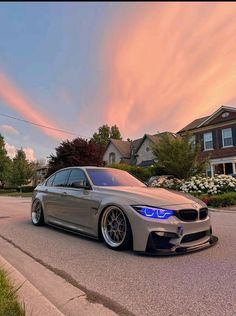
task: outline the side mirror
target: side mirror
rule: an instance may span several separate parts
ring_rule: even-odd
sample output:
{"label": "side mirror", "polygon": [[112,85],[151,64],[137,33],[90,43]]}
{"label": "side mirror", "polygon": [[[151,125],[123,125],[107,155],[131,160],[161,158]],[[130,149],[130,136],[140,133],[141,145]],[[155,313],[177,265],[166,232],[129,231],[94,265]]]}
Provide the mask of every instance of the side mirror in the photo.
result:
{"label": "side mirror", "polygon": [[78,181],[72,182],[71,187],[76,188],[86,189],[90,189],[90,187],[85,180],[82,180]]}

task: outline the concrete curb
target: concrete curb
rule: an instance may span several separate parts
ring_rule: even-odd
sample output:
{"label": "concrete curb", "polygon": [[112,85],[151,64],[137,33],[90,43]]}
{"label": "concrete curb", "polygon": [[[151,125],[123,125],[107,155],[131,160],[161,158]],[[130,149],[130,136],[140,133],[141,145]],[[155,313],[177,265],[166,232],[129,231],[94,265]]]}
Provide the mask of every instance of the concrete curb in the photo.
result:
{"label": "concrete curb", "polygon": [[60,316],[64,315],[73,316],[116,316],[116,313],[102,304],[97,302],[92,302],[87,299],[86,293],[71,284],[64,279],[15,247],[5,240],[0,237],[0,248],[1,252],[0,259],[0,266],[7,271],[12,282],[17,287],[23,284],[18,293],[19,300],[25,304],[26,315],[35,316]]}
{"label": "concrete curb", "polygon": [[0,255],[0,267],[5,270],[12,285],[16,288],[20,287],[17,293],[18,298],[19,302],[23,305],[25,309],[26,315],[42,315],[61,316],[65,315],[61,313],[47,298],[43,296],[41,292],[37,289],[18,271],[6,260]]}
{"label": "concrete curb", "polygon": [[236,211],[231,210],[227,209],[221,209],[209,208],[210,211],[215,212],[230,213],[235,213],[236,215]]}

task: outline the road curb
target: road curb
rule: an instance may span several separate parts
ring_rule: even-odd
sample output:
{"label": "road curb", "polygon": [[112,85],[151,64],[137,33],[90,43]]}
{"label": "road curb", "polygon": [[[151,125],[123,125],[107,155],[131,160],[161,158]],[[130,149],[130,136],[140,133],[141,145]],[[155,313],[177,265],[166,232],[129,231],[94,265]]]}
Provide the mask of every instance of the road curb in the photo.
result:
{"label": "road curb", "polygon": [[37,289],[17,270],[5,259],[0,255],[0,266],[7,274],[7,276],[14,288],[20,288],[17,292],[18,301],[23,305],[25,309],[26,315],[30,315],[34,316],[38,315],[51,316],[63,316],[63,314]]}
{"label": "road curb", "polygon": [[23,285],[19,291],[19,300],[26,305],[26,315],[39,316],[59,316],[63,315],[74,316],[115,316],[118,314],[108,307],[105,306],[101,303],[89,300],[86,293],[49,269],[36,260],[20,250],[3,238],[0,238],[0,248],[1,252],[0,259],[0,266],[8,272],[10,279],[15,286]]}
{"label": "road curb", "polygon": [[225,209],[217,209],[213,208],[209,208],[208,207],[209,211],[215,212],[230,213],[235,213],[236,215],[236,211],[229,210]]}

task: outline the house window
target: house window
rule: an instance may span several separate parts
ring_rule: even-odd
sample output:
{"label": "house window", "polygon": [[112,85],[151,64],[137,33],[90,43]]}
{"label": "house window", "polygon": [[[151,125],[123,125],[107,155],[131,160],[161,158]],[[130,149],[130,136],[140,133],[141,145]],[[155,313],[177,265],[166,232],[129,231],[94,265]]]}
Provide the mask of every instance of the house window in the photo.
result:
{"label": "house window", "polygon": [[210,133],[204,133],[204,150],[209,150],[213,149],[213,141],[212,132],[208,132]]}
{"label": "house window", "polygon": [[111,164],[115,163],[116,159],[116,156],[114,152],[111,152],[109,155],[109,164]]}
{"label": "house window", "polygon": [[228,129],[223,129],[222,132],[222,139],[223,147],[225,147],[232,146],[233,144],[232,133],[232,129],[230,128],[226,128]]}

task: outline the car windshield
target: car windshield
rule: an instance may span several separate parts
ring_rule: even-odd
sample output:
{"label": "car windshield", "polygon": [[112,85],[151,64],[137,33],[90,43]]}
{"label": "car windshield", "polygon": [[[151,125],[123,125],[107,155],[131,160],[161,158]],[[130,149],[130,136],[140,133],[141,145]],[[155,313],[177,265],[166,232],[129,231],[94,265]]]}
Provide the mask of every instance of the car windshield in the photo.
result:
{"label": "car windshield", "polygon": [[87,172],[92,181],[94,185],[101,186],[128,186],[141,187],[145,186],[145,184],[138,180],[127,172],[122,170],[112,169],[87,169]]}

